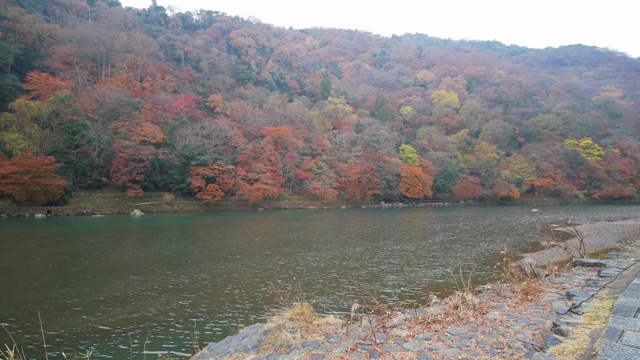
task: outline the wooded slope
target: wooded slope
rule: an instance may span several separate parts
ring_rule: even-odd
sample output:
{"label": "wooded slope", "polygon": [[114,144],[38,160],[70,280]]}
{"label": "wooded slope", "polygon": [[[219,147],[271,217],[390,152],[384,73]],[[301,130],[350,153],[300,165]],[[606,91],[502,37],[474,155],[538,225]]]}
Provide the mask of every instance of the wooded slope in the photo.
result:
{"label": "wooded slope", "polygon": [[445,40],[418,34],[384,37],[358,31],[314,28],[302,30],[285,29],[208,10],[178,14],[156,5],[143,10],[122,8],[117,0],[0,0],[0,194],[23,203],[43,203],[60,199],[65,189],[117,187],[133,197],[151,189],[191,194],[213,203],[225,197],[256,201],[285,194],[328,199],[340,197],[358,201],[410,198],[509,200],[530,196],[574,197],[600,199],[636,197],[640,187],[637,177],[640,161],[640,60],[608,50],[578,45],[537,50],[491,42]]}

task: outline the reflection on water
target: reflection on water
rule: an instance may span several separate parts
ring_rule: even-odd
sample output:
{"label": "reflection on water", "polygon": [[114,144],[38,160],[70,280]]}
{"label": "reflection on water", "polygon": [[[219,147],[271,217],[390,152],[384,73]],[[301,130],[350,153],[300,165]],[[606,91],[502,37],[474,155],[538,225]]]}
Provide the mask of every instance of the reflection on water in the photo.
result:
{"label": "reflection on water", "polygon": [[[458,269],[472,275],[476,284],[492,279],[499,250],[529,251],[542,235],[535,232],[539,224],[562,220],[566,216],[578,221],[640,217],[638,206],[587,206],[541,207],[539,213],[524,207],[463,207],[252,212],[148,215],[142,217],[112,216],[98,218],[0,219],[0,320],[21,344],[26,344],[27,357],[37,357],[43,352],[39,333],[38,310],[42,316],[51,358],[60,358],[60,349],[96,348],[95,358],[127,358],[132,344],[134,353],[149,352],[192,353],[192,334],[195,327],[202,342],[217,341],[235,328],[265,320],[265,313],[278,306],[273,292],[299,283],[306,298],[314,301],[315,307],[325,312],[343,312],[361,297],[370,294],[381,301],[419,303],[426,301],[429,292],[445,293],[450,290]],[[0,341],[9,342],[4,333]]]}

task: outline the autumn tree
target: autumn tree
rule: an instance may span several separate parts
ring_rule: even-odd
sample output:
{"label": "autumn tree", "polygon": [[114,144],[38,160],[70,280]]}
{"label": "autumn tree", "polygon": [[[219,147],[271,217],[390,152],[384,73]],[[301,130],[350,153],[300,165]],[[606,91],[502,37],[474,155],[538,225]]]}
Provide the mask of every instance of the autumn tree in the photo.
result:
{"label": "autumn tree", "polygon": [[625,112],[631,109],[634,103],[630,98],[622,98],[623,91],[613,86],[605,86],[600,94],[592,98],[593,104],[611,119],[618,119],[624,116]]}
{"label": "autumn tree", "polygon": [[319,197],[329,201],[334,200],[340,193],[336,190],[337,182],[336,177],[327,164],[317,157],[315,158],[307,158],[303,163],[297,175],[298,180],[302,181],[308,196],[313,197]]}
{"label": "autumn tree", "polygon": [[380,194],[382,183],[380,177],[374,165],[366,164],[352,164],[348,165],[342,164],[338,170],[340,174],[339,183],[341,187],[345,192],[347,197],[351,200],[362,202],[370,201],[374,195]]}
{"label": "autumn tree", "polygon": [[222,199],[224,195],[233,189],[235,184],[235,167],[220,162],[212,162],[207,166],[195,166],[190,169],[190,177],[188,182],[192,190],[196,193],[196,197],[208,203],[214,203]]}
{"label": "autumn tree", "polygon": [[55,94],[44,101],[31,101],[20,97],[9,105],[10,112],[0,114],[0,149],[15,156],[25,152],[30,152],[38,155],[48,153],[58,140],[54,136],[56,128],[66,121],[77,120],[79,115],[75,106],[77,101],[71,92],[63,91]]}
{"label": "autumn tree", "polygon": [[463,118],[458,114],[460,107],[460,102],[456,92],[444,90],[433,91],[431,95],[432,107],[432,113],[434,120],[434,124],[447,133],[454,133],[461,130],[460,120]]}
{"label": "autumn tree", "polygon": [[207,98],[206,103],[207,107],[208,107],[216,114],[220,114],[224,112],[224,102],[222,96],[218,94],[212,94]]}
{"label": "autumn tree", "polygon": [[19,156],[11,158],[8,158],[0,151],[0,194],[13,199],[19,203],[29,203],[39,205],[43,205],[50,201],[56,201],[62,196],[67,185],[65,180],[55,174],[56,169],[60,168],[63,164],[57,162],[53,156],[36,156],[30,153],[25,153]]}
{"label": "autumn tree", "polygon": [[296,173],[300,170],[301,160],[298,151],[302,143],[293,133],[293,129],[287,126],[279,126],[275,127],[265,127],[258,132],[264,137],[261,144],[262,148],[269,149],[272,144],[274,148],[272,165],[282,178],[282,184],[288,191],[292,191],[296,184]]}
{"label": "autumn tree", "polygon": [[421,158],[417,153],[414,147],[408,144],[404,144],[399,147],[399,156],[402,163],[402,179],[399,185],[400,191],[407,197],[417,199],[421,199],[425,197],[431,197],[435,170],[429,161]]}
{"label": "autumn tree", "polygon": [[347,104],[344,98],[329,97],[327,100],[327,105],[322,111],[324,126],[330,129],[334,129],[344,131],[349,129],[352,123],[357,117],[353,115],[353,108]]}
{"label": "autumn tree", "polygon": [[114,121],[109,128],[114,134],[113,151],[115,155],[111,165],[110,177],[113,182],[125,189],[125,193],[129,196],[140,196],[144,193],[141,184],[144,182],[147,172],[153,167],[149,158],[160,155],[160,149],[157,147],[167,138],[158,127],[145,121],[143,111],[136,111],[131,119]]}
{"label": "autumn tree", "polygon": [[448,116],[456,114],[460,108],[460,102],[458,96],[454,91],[439,90],[435,91],[431,94],[431,98],[433,105],[433,115],[439,117]]}
{"label": "autumn tree", "polygon": [[516,200],[520,198],[520,193],[518,189],[513,185],[502,179],[495,180],[495,182],[491,190],[492,193],[497,199],[502,200],[509,199]]}
{"label": "autumn tree", "polygon": [[637,195],[637,191],[634,187],[637,177],[637,168],[633,159],[626,158],[617,150],[607,151],[607,153],[602,161],[589,161],[577,168],[574,177],[574,183],[580,191],[578,195],[587,195],[595,199],[629,198]]}
{"label": "autumn tree", "polygon": [[400,160],[404,163],[411,166],[418,166],[420,163],[420,159],[414,147],[408,144],[404,144],[400,146],[399,151]]}
{"label": "autumn tree", "polygon": [[413,166],[405,164],[402,164],[402,179],[399,185],[401,192],[407,197],[417,199],[421,199],[432,196],[433,174],[429,177],[420,166]]}
{"label": "autumn tree", "polygon": [[406,121],[410,121],[414,114],[415,113],[412,107],[410,106],[404,106],[399,109],[400,116],[401,114],[403,118]]}
{"label": "autumn tree", "polygon": [[276,144],[280,144],[284,137],[279,136],[291,132],[283,129],[274,129],[272,130],[266,130],[267,135],[273,133],[276,139],[276,142],[272,137],[268,136],[259,143],[255,142],[245,149],[245,151],[237,157],[236,163],[238,178],[236,197],[248,200],[251,204],[260,201],[266,197],[276,197],[284,194],[284,182],[283,165],[281,155]]}
{"label": "autumn tree", "polygon": [[582,157],[588,161],[598,161],[602,160],[605,154],[604,150],[596,143],[591,138],[587,137],[579,140],[569,139],[565,140],[563,144],[567,149],[571,150],[575,150],[579,152]]}
{"label": "autumn tree", "polygon": [[463,166],[467,165],[470,169],[472,175],[479,177],[482,181],[483,187],[490,188],[495,180],[499,177],[499,161],[504,157],[504,152],[498,149],[496,145],[490,143],[485,141],[481,141],[476,144],[473,150],[473,155],[466,158],[459,159]]}
{"label": "autumn tree", "polygon": [[555,183],[554,179],[547,177],[542,178],[537,178],[539,179],[529,178],[525,179],[523,183],[525,189],[530,189],[537,194],[544,195],[548,194],[555,187]]}
{"label": "autumn tree", "polygon": [[455,199],[466,200],[478,199],[484,192],[480,179],[472,176],[463,176],[459,182],[455,184],[452,188],[453,195]]}
{"label": "autumn tree", "polygon": [[58,78],[49,74],[35,70],[28,73],[25,83],[23,86],[25,90],[29,90],[29,93],[23,97],[28,100],[36,100],[45,101],[55,94],[68,88],[65,82]]}

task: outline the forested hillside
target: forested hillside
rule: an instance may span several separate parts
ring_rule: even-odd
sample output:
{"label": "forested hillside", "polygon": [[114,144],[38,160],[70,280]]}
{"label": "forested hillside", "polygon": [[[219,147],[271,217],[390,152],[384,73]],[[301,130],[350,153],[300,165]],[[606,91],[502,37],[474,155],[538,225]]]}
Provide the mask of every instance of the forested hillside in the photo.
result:
{"label": "forested hillside", "polygon": [[640,60],[612,51],[579,45],[536,50],[493,42],[445,40],[417,34],[383,37],[365,32],[317,28],[301,30],[286,29],[209,10],[182,13],[154,5],[142,10],[122,7],[118,0],[0,0],[0,194],[17,202],[39,204],[57,200],[74,189],[118,188],[132,197],[154,189],[192,195],[212,203],[227,197],[255,202],[265,198],[292,195],[323,199],[371,200],[426,199],[506,201],[532,196],[603,199],[636,197],[640,187],[637,177],[640,164]]}

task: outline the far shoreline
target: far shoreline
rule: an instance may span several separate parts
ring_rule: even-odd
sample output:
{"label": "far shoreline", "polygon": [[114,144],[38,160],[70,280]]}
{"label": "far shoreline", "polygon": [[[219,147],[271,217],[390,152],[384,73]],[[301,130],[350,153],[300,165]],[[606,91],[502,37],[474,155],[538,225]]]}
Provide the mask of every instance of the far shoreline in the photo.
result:
{"label": "far shoreline", "polygon": [[514,201],[495,202],[477,201],[427,200],[387,202],[379,200],[372,200],[366,203],[342,200],[329,201],[294,197],[282,197],[254,203],[244,201],[228,200],[218,202],[214,204],[205,203],[191,196],[182,196],[174,200],[163,200],[163,196],[168,196],[166,192],[148,193],[141,197],[128,197],[122,193],[97,191],[83,191],[75,194],[68,204],[57,206],[32,206],[18,205],[9,200],[0,200],[0,217],[4,218],[19,217],[33,217],[39,214],[49,217],[54,216],[86,216],[128,214],[137,209],[147,214],[156,213],[216,212],[223,211],[301,210],[345,209],[352,208],[392,208],[466,206],[533,206],[592,205],[640,205],[640,198],[626,199],[618,199],[606,201],[571,199],[539,198],[524,198]]}

